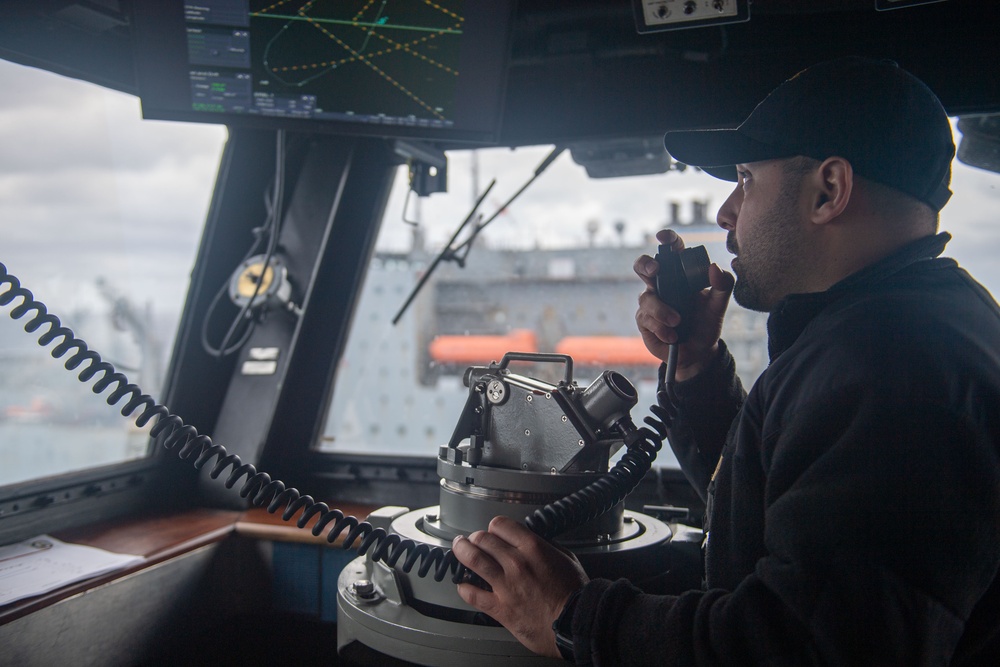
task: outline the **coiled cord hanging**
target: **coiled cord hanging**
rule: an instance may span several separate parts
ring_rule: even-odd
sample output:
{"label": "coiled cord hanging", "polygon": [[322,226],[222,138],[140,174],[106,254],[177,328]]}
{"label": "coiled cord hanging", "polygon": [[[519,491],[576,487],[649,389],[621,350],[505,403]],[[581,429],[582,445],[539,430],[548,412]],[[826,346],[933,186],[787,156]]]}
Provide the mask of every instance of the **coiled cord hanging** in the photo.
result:
{"label": "coiled cord hanging", "polygon": [[10,318],[18,320],[33,312],[23,328],[29,333],[41,332],[37,341],[43,348],[56,343],[51,352],[52,357],[59,359],[69,355],[63,366],[70,371],[81,369],[77,378],[84,383],[93,383],[92,391],[99,395],[115,385],[105,400],[110,406],[126,401],[120,412],[126,418],[141,410],[133,420],[140,429],[155,418],[150,434],[154,439],[162,437],[162,445],[185,460],[193,459],[193,466],[199,470],[215,458],[210,474],[214,480],[231,468],[224,484],[229,489],[245,478],[239,492],[242,498],[250,497],[254,506],[267,505],[267,511],[273,514],[283,507],[282,520],[289,521],[298,514],[297,526],[304,529],[314,517],[318,517],[311,530],[315,537],[326,531],[326,540],[331,543],[347,530],[342,547],[349,549],[360,539],[356,550],[361,556],[372,550],[371,557],[393,566],[405,555],[402,569],[409,573],[418,562],[417,575],[425,578],[434,567],[434,580],[441,581],[451,572],[453,582],[474,579],[474,575],[457,561],[450,549],[431,547],[395,535],[319,502],[248,464],[181,419],[148,395],[80,339],[53,314],[0,263],[0,306],[7,306],[20,298],[20,303],[11,309]]}
{"label": "coiled cord hanging", "polygon": [[644,421],[650,428],[645,427],[637,428],[628,416],[619,421],[615,427],[623,437],[627,451],[608,473],[574,493],[534,511],[525,521],[528,528],[541,537],[548,539],[593,520],[609,511],[633,491],[647,473],[661,448],[674,413],[674,409],[665,388],[665,372],[662,364],[659,371],[657,398],[659,403],[649,406],[655,417],[645,416]]}
{"label": "coiled cord hanging", "polygon": [[[346,530],[342,548],[349,549],[360,539],[356,552],[364,556],[371,550],[371,558],[393,567],[405,556],[401,569],[408,574],[418,563],[417,576],[425,577],[433,570],[435,581],[442,581],[450,572],[452,582],[470,581],[483,586],[482,580],[458,561],[450,549],[418,543],[388,532],[319,502],[248,464],[205,435],[159,404],[80,339],[53,314],[0,263],[0,306],[7,306],[18,299],[22,301],[9,312],[11,319],[19,320],[33,312],[23,328],[28,333],[40,332],[37,342],[42,347],[53,345],[51,356],[57,359],[70,355],[63,365],[69,371],[80,369],[78,379],[84,383],[93,383],[92,391],[99,395],[115,385],[105,402],[113,406],[126,401],[119,412],[127,418],[142,409],[133,421],[140,429],[155,418],[149,434],[155,439],[160,438],[164,448],[173,451],[183,460],[193,459],[193,466],[199,471],[214,458],[216,462],[210,473],[213,480],[218,478],[228,469],[232,469],[223,484],[230,489],[245,478],[238,492],[258,507],[267,504],[266,510],[273,514],[283,507],[282,520],[289,521],[298,514],[297,526],[304,529],[314,517],[318,517],[310,530],[316,537],[326,531],[326,540],[331,544]],[[609,510],[631,492],[649,469],[665,438],[669,412],[661,404],[650,408],[660,419],[646,418],[645,422],[654,428],[636,428],[627,416],[617,426],[625,438],[627,453],[606,475],[573,494],[540,509],[525,521],[530,530],[547,539],[591,520]]]}

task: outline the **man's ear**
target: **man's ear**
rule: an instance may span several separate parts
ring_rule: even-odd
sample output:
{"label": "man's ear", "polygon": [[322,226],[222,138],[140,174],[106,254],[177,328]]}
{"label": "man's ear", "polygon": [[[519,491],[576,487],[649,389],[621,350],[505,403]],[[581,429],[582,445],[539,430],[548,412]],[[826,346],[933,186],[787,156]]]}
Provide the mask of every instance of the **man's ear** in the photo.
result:
{"label": "man's ear", "polygon": [[836,156],[828,158],[821,163],[813,174],[812,184],[814,189],[811,204],[810,221],[816,224],[825,224],[834,220],[842,214],[850,201],[853,189],[853,168],[849,161],[841,157]]}

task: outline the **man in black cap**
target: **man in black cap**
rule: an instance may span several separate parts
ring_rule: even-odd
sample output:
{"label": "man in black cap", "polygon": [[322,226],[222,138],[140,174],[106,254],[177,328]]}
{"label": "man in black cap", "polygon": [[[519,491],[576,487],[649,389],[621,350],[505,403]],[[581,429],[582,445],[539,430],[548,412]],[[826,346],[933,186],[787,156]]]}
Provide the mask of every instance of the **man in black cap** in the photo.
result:
{"label": "man in black cap", "polygon": [[[715,265],[690,317],[690,336],[679,346],[671,445],[694,487],[706,500],[705,587],[673,596],[646,595],[627,581],[588,580],[575,560],[509,519],[497,518],[486,531],[455,539],[455,555],[491,584],[491,592],[461,583],[461,597],[498,620],[534,651],[587,664],[889,664],[1000,664],[1000,309],[989,294],[952,260],[939,257],[950,235],[937,232],[939,210],[948,200],[953,145],[947,115],[929,88],[893,63],[844,57],[812,67],[777,87],[737,129],[667,133],[664,145],[675,159],[738,183],[718,214],[737,279]],[[745,307],[768,312],[770,365],[747,395],[720,332],[730,293]],[[634,268],[647,285],[636,318],[646,346],[665,361],[680,317],[655,296],[656,261],[641,256]],[[672,231],[662,231],[658,239],[678,251],[684,244]]]}
{"label": "man in black cap", "polygon": [[[949,122],[937,98],[924,84],[892,63],[844,57],[812,67],[777,87],[737,129],[668,133],[664,141],[673,158],[738,184],[719,211],[736,278],[715,265],[690,317],[690,336],[679,346],[671,445],[694,488],[706,499],[705,587],[673,596],[647,595],[626,581],[589,580],[575,560],[509,519],[496,518],[485,531],[455,539],[455,555],[491,584],[491,592],[461,583],[461,597],[501,622],[531,650],[585,664],[1000,664],[1000,311],[990,295],[952,260],[939,257],[950,235],[937,232],[938,212],[948,200],[953,146]],[[770,364],[747,395],[720,334],[730,293],[745,307],[767,312]],[[655,296],[656,261],[641,256],[634,268],[646,284],[635,319],[648,349],[665,361],[680,317]],[[679,250],[684,243],[671,231],[662,231],[658,240]]]}

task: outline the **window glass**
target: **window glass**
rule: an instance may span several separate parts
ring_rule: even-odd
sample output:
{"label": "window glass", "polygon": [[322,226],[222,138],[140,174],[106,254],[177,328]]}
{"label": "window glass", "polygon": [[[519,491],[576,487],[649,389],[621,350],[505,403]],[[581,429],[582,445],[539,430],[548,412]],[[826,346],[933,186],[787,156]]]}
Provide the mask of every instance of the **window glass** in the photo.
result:
{"label": "window glass", "polygon": [[[680,230],[689,245],[706,245],[714,261],[725,262],[725,233],[714,224],[714,210],[727,194],[726,186],[692,170],[642,176],[591,178],[567,150],[509,206],[497,213],[549,154],[552,146],[448,153],[448,192],[421,198],[407,195],[407,169],[399,172],[341,366],[321,450],[431,455],[451,438],[469,392],[462,380],[466,368],[499,360],[504,351],[559,352],[574,357],[573,379],[585,387],[605,370],[618,370],[638,388],[639,404],[631,413],[638,424],[654,400],[657,361],[643,349],[633,317],[642,285],[631,269],[639,254],[656,254],[655,232],[669,224]],[[479,210],[486,220],[496,214],[474,241],[461,267],[457,261],[441,261],[395,326],[392,322],[416,285],[474,205],[476,194],[495,181]],[[744,379],[751,383],[766,363],[764,319],[759,313],[734,312],[727,323],[727,340],[739,359]],[[513,370],[554,383],[564,375],[562,364],[536,365]],[[677,465],[666,450],[658,460],[663,465]],[[468,238],[469,224],[453,246]]]}
{"label": "window glass", "polygon": [[[677,229],[689,245],[706,245],[712,260],[729,270],[724,232],[714,224],[717,211],[732,186],[693,169],[643,176],[591,178],[567,150],[477,237],[460,267],[458,261],[441,261],[396,324],[392,324],[408,297],[473,206],[475,195],[496,180],[479,211],[489,219],[531,176],[553,147],[496,149],[448,153],[448,191],[421,198],[407,195],[407,169],[399,171],[339,373],[320,450],[433,456],[451,438],[469,392],[461,378],[469,365],[485,365],[507,351],[569,352],[574,358],[574,379],[584,387],[605,369],[619,370],[637,386],[640,404],[631,412],[637,424],[654,398],[657,362],[643,353],[633,319],[642,285],[632,272],[632,263],[639,254],[656,254],[654,233],[668,224]],[[941,228],[955,236],[947,251],[992,291],[1000,287],[995,261],[1000,240],[993,218],[1000,176],[955,162],[953,182],[954,197],[941,214]],[[765,316],[731,304],[724,333],[747,389],[767,364]],[[678,465],[666,447],[657,462],[668,467]]]}
{"label": "window glass", "polygon": [[[227,131],[224,127],[141,121],[138,99],[40,70],[0,61],[0,79],[4,92],[0,105],[0,208],[0,263],[94,350],[154,398],[158,397]],[[55,359],[37,343],[38,335],[23,331],[29,316],[16,321],[7,316],[20,300],[2,310],[0,342],[0,484],[7,484],[145,456],[148,437],[111,407],[86,384],[81,383]]]}

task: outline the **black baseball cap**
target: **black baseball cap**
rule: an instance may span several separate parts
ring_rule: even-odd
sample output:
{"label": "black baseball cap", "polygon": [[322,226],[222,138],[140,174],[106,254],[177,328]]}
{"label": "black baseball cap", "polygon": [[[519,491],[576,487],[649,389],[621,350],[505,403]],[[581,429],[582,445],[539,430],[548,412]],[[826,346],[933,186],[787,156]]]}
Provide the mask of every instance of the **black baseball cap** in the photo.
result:
{"label": "black baseball cap", "polygon": [[854,57],[845,57],[820,63],[796,74],[773,90],[737,128],[668,132],[663,139],[666,150],[678,162],[697,167],[718,178],[736,182],[735,164],[805,155],[820,160],[836,155],[849,160],[856,174],[907,193],[939,212],[950,197],[951,164],[955,151],[949,119],[937,96],[920,80],[891,61]]}

